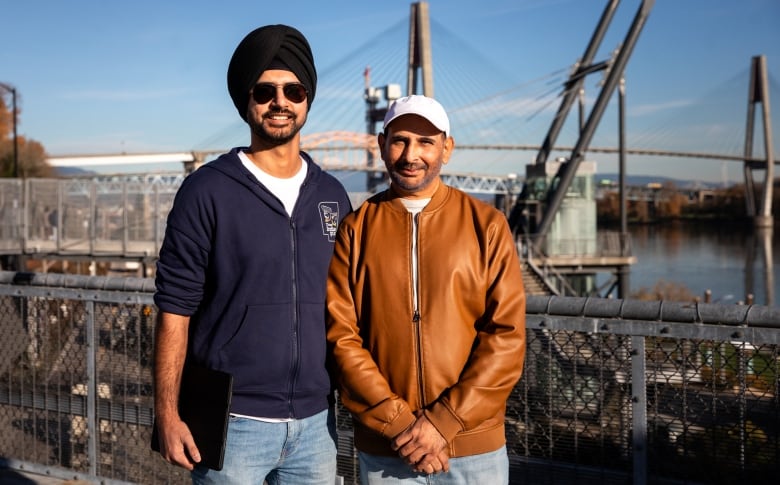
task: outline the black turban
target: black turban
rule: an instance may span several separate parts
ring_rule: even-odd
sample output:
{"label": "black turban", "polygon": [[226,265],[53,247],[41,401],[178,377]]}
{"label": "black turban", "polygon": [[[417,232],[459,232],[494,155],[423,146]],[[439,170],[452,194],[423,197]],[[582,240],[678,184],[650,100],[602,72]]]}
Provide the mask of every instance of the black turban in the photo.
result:
{"label": "black turban", "polygon": [[308,93],[307,101],[309,110],[316,92],[317,75],[311,50],[308,42],[301,32],[292,27],[284,25],[268,25],[252,31],[239,43],[230,61],[227,74],[227,80],[229,93],[241,117],[246,120],[250,92],[260,76],[272,63],[286,65],[306,88]]}

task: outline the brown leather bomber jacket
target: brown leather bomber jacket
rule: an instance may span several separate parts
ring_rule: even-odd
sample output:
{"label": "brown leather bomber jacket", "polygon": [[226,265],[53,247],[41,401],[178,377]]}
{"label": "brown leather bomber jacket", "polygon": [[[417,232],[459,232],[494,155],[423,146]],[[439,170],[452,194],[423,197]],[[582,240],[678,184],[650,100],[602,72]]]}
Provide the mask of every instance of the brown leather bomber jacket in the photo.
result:
{"label": "brown leather bomber jacket", "polygon": [[505,442],[504,419],[507,398],[522,373],[525,354],[525,299],[519,257],[505,216],[494,208],[442,183],[424,210],[418,214],[418,311],[414,310],[412,259],[413,218],[391,189],[373,197],[344,219],[340,227],[329,272],[327,291],[327,335],[334,378],[343,403],[355,419],[355,447],[370,454],[397,455],[389,448],[390,440],[411,425],[421,410],[449,443],[450,457],[467,456],[498,450]]}

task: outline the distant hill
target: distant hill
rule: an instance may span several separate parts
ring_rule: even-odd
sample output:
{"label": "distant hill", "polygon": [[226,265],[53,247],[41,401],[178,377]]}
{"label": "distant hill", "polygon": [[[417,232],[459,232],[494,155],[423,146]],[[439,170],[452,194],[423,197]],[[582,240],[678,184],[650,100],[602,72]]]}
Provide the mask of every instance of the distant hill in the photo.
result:
{"label": "distant hill", "polygon": [[56,176],[65,177],[86,176],[93,175],[95,172],[76,167],[55,167]]}

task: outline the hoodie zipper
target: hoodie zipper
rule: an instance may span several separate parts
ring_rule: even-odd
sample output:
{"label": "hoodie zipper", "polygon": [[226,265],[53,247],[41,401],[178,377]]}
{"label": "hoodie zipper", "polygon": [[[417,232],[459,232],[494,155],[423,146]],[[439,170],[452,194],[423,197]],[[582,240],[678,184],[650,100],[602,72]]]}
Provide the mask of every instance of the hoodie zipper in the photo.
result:
{"label": "hoodie zipper", "polygon": [[298,198],[289,217],[289,226],[291,250],[291,274],[292,282],[291,286],[293,310],[292,319],[292,338],[291,375],[290,386],[288,392],[288,411],[291,418],[295,416],[294,405],[294,396],[296,384],[300,369],[300,347],[299,343],[300,333],[300,323],[298,295],[297,262],[297,248],[296,241],[297,225],[293,218],[296,212],[296,208],[299,204],[304,194],[307,183],[305,179],[300,188]]}

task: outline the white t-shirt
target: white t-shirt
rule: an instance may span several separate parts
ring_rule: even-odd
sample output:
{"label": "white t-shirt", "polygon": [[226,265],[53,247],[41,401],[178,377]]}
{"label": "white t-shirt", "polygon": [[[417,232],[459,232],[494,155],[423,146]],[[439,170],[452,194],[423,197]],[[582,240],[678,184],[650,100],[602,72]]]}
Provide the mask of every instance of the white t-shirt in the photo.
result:
{"label": "white t-shirt", "polygon": [[300,188],[306,176],[308,168],[307,162],[301,157],[302,164],[300,169],[293,177],[287,178],[279,178],[271,175],[256,166],[242,150],[238,155],[242,163],[255,177],[262,184],[274,195],[282,202],[288,215],[292,214],[296,202],[300,191]]}
{"label": "white t-shirt", "polygon": [[423,210],[426,205],[430,202],[431,198],[421,199],[410,199],[402,198],[401,201],[406,208],[413,216],[413,229],[411,255],[413,269],[413,294],[414,310],[418,311],[418,270],[417,247],[417,239],[418,223],[416,215]]}

